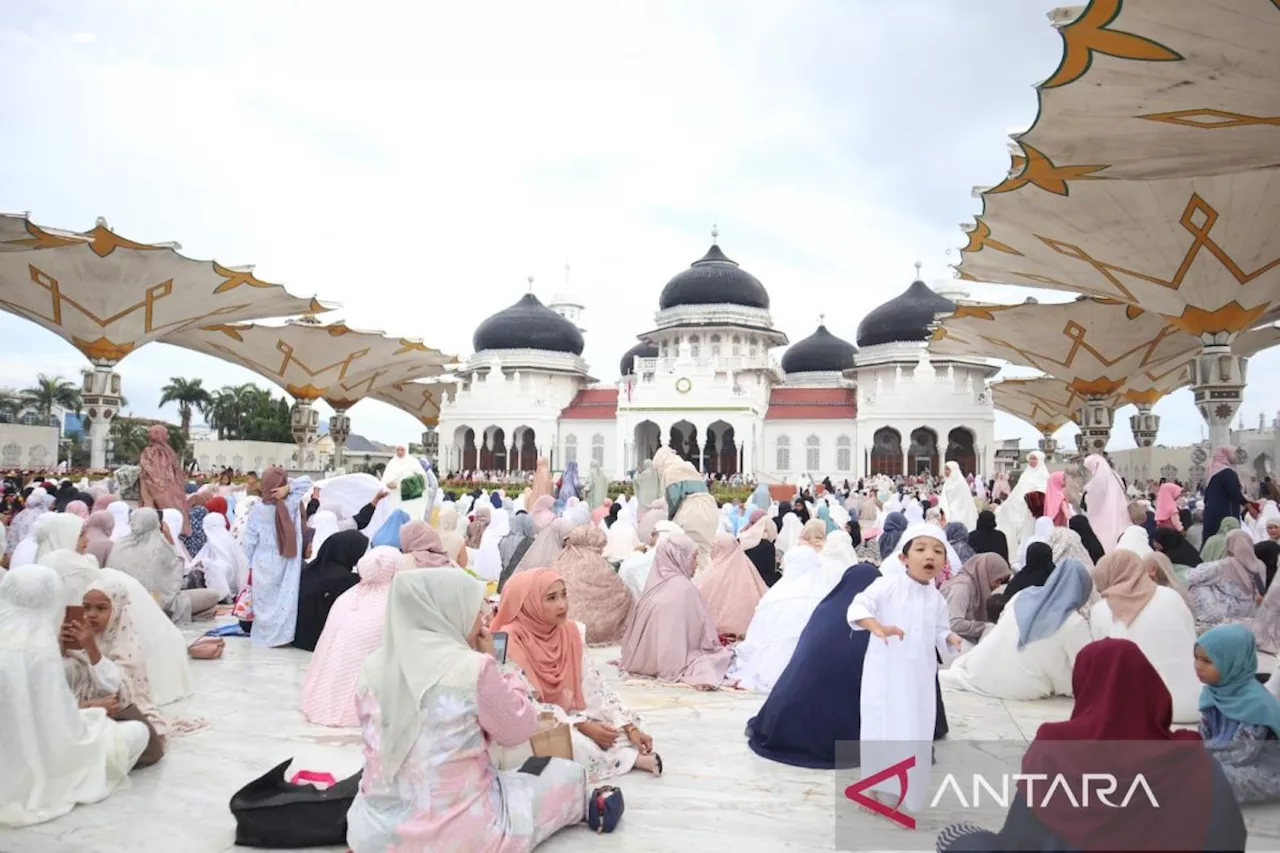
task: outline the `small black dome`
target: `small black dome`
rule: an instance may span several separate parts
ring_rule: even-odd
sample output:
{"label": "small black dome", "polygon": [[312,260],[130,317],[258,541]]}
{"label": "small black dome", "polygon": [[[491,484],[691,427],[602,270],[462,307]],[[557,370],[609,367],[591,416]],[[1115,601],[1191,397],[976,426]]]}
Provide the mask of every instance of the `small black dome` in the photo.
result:
{"label": "small black dome", "polygon": [[659,355],[659,350],[657,346],[644,342],[640,342],[625,353],[620,362],[620,374],[624,377],[633,373],[633,358],[657,358]]}
{"label": "small black dome", "polygon": [[531,293],[527,293],[513,305],[487,318],[476,329],[473,335],[473,351],[512,349],[532,349],[581,355],[584,348],[584,339],[578,329],[569,321],[544,305]]}
{"label": "small black dome", "polygon": [[952,301],[935,293],[922,281],[916,280],[900,295],[876,308],[862,320],[857,331],[857,345],[861,347],[897,342],[926,341],[930,334],[929,326],[934,322],[936,314],[955,310],[956,306]]}
{"label": "small black dome", "polygon": [[857,349],[854,345],[830,333],[824,325],[819,325],[816,331],[808,337],[792,345],[784,354],[781,361],[782,370],[787,374],[826,371],[843,371],[854,367],[854,359]]}
{"label": "small black dome", "polygon": [[714,242],[705,255],[686,270],[673,277],[662,290],[659,302],[660,309],[689,305],[732,304],[768,310],[770,303],[769,296],[761,282],[725,255]]}

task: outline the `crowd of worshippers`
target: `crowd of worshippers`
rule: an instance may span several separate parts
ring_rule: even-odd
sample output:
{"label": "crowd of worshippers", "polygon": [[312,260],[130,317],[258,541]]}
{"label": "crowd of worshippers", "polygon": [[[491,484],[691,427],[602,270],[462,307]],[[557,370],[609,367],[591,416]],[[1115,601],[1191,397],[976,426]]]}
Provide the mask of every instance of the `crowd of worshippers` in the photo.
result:
{"label": "crowd of worshippers", "polygon": [[[1161,776],[1148,776],[1163,810],[1084,819],[1019,794],[1002,829],[952,825],[938,839],[944,850],[1115,849],[1122,838],[1204,839],[1202,849],[1244,850],[1243,805],[1280,801],[1280,678],[1259,674],[1258,653],[1280,653],[1280,594],[1272,584],[1280,551],[1280,513],[1274,501],[1245,498],[1229,446],[1217,449],[1202,493],[1186,496],[1171,482],[1138,499],[1102,455],[1087,456],[1078,488],[1034,451],[1014,480],[965,477],[954,461],[939,480],[873,477],[837,487],[828,480],[776,502],[762,483],[746,501],[718,504],[695,466],[664,447],[616,498],[597,468],[584,483],[572,464],[556,479],[544,459],[520,492],[445,492],[427,466],[400,448],[382,478],[349,474],[317,483],[270,467],[248,488],[190,484],[165,435],[155,434],[141,461],[139,507],[118,499],[112,483],[29,483],[3,537],[6,573],[0,583],[0,744],[25,764],[0,782],[0,826],[31,826],[109,796],[133,770],[162,761],[169,740],[199,729],[204,721],[169,719],[163,708],[192,693],[188,647],[178,626],[217,617],[256,646],[312,650],[298,703],[311,724],[360,729],[365,762],[361,787],[348,814],[348,843],[355,853],[387,850],[526,850],[591,816],[627,772],[664,773],[661,743],[604,677],[590,648],[620,645],[619,673],[705,691],[730,688],[768,695],[758,713],[745,721],[747,746],[760,758],[808,768],[835,769],[851,759],[836,744],[860,743],[864,778],[906,757],[915,758],[903,811],[920,810],[933,758],[927,744],[948,734],[944,696],[954,690],[1011,700],[1075,697],[1070,721],[1042,725],[1023,762],[1024,772],[1093,773],[1053,743],[1119,740],[1167,741]],[[569,728],[573,758],[550,758],[530,772],[528,741],[550,719]],[[401,491],[400,482],[422,475],[422,493]],[[892,778],[871,791],[896,802]]]}

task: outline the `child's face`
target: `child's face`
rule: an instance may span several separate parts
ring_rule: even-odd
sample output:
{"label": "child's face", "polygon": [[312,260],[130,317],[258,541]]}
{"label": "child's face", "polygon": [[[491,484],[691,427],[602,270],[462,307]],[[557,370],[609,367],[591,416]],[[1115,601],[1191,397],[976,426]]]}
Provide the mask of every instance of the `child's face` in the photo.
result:
{"label": "child's face", "polygon": [[1195,669],[1198,678],[1204,685],[1218,685],[1220,678],[1218,669],[1206,652],[1198,644],[1194,647]]}
{"label": "child's face", "polygon": [[903,559],[908,573],[913,579],[922,584],[931,582],[947,561],[945,546],[938,540],[928,536],[919,536],[909,543],[903,554]]}

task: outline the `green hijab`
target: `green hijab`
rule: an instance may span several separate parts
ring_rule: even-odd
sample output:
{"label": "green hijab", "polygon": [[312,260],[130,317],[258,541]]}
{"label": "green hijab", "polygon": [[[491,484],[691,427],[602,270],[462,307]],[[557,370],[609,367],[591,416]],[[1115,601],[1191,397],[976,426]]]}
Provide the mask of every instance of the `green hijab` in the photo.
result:
{"label": "green hijab", "polygon": [[1280,736],[1280,702],[1256,679],[1257,661],[1255,638],[1249,628],[1239,624],[1225,624],[1211,629],[1198,638],[1197,644],[1207,655],[1218,669],[1219,681],[1217,685],[1204,685],[1198,707],[1203,711],[1215,706],[1228,719],[1245,725],[1264,725]]}
{"label": "green hijab", "polygon": [[1206,540],[1201,547],[1200,554],[1203,562],[1210,562],[1220,560],[1227,556],[1227,547],[1226,538],[1230,532],[1240,529],[1241,525],[1239,519],[1234,517],[1228,517],[1222,520],[1218,532]]}

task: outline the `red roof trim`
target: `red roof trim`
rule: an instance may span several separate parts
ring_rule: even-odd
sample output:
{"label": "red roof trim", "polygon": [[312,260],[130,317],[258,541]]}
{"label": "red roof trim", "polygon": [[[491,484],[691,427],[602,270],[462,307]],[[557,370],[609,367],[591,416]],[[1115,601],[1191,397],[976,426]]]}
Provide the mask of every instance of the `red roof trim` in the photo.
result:
{"label": "red roof trim", "polygon": [[773,388],[765,420],[854,420],[857,415],[856,395],[853,389],[839,388]]}
{"label": "red roof trim", "polygon": [[618,389],[581,389],[560,415],[561,419],[608,420],[616,418]]}

